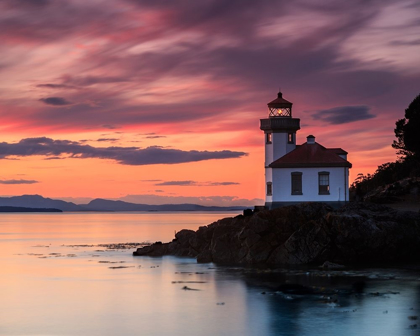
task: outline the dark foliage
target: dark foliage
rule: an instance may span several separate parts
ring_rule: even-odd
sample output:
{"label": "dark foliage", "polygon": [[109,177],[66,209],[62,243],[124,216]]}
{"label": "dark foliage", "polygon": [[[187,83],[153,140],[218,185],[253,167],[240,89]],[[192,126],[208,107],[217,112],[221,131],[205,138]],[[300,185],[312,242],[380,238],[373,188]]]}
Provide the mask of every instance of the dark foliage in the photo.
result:
{"label": "dark foliage", "polygon": [[369,192],[379,187],[384,186],[409,177],[416,177],[420,176],[420,95],[418,95],[410,104],[405,111],[405,118],[401,119],[396,122],[396,127],[394,131],[398,141],[393,142],[392,147],[398,150],[400,157],[396,162],[390,162],[380,165],[377,169],[374,174],[366,174],[368,175],[359,174],[353,183],[350,188],[353,198],[360,200]]}
{"label": "dark foliage", "polygon": [[396,123],[396,127],[394,131],[397,138],[397,140],[393,142],[392,147],[398,150],[398,154],[406,157],[410,156],[414,156],[418,160],[420,160],[420,138],[419,134],[420,126],[420,93],[410,104],[405,111],[405,118],[399,119]]}
{"label": "dark foliage", "polygon": [[408,156],[395,162],[390,162],[380,165],[377,169],[374,174],[366,174],[368,175],[359,174],[351,186],[350,191],[359,199],[371,191],[379,187],[410,177],[415,177],[420,176],[420,162],[413,157],[415,156]]}

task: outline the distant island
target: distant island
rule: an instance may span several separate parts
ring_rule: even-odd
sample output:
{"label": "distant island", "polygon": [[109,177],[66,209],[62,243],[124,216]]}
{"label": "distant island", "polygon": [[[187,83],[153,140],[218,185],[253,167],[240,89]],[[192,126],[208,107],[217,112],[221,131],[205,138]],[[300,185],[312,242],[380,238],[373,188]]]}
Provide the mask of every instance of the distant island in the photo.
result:
{"label": "distant island", "polygon": [[70,202],[43,197],[39,195],[21,195],[23,196],[4,197],[0,197],[0,207],[14,207],[38,209],[54,209],[65,212],[72,211],[148,211],[240,211],[245,209],[247,207],[237,206],[224,207],[222,206],[206,206],[194,204],[168,204],[156,205],[129,203],[129,202],[100,199],[95,199],[87,204],[77,204]]}
{"label": "distant island", "polygon": [[24,207],[4,206],[0,206],[0,213],[3,212],[8,212],[6,213],[15,212],[63,212],[62,210],[53,208],[32,208]]}

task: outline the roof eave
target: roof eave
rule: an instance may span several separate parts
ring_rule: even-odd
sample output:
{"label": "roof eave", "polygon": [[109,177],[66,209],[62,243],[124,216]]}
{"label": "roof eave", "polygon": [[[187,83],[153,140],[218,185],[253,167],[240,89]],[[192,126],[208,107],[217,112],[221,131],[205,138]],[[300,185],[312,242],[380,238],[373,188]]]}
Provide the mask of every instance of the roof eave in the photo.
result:
{"label": "roof eave", "polygon": [[352,164],[349,162],[345,162],[341,163],[281,163],[273,164],[273,163],[268,166],[271,168],[310,168],[331,167],[343,167],[352,168]]}

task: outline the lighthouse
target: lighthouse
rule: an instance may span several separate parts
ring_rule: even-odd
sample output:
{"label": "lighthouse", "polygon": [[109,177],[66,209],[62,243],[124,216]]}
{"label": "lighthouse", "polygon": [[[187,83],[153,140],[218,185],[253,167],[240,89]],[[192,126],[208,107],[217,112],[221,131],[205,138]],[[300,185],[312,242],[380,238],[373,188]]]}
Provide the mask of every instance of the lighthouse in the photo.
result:
{"label": "lighthouse", "polygon": [[265,206],[270,209],[282,206],[305,202],[325,202],[334,206],[338,206],[348,201],[349,197],[348,182],[349,168],[351,168],[351,163],[347,161],[347,152],[340,148],[327,148],[316,142],[313,135],[307,136],[307,141],[298,146],[296,134],[300,127],[300,119],[292,117],[292,103],[284,98],[280,91],[276,99],[268,103],[268,118],[260,119],[260,128],[264,133],[265,159],[264,165],[265,173]]}

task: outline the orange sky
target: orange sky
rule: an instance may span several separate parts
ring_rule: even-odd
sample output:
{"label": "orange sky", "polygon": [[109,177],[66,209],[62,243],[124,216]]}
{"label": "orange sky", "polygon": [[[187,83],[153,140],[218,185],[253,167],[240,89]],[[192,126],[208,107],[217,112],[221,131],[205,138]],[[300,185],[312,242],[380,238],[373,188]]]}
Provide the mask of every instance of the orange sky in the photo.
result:
{"label": "orange sky", "polygon": [[301,119],[301,129],[297,135],[297,144],[305,142],[307,135],[314,134],[318,142],[326,147],[340,147],[349,152],[348,160],[352,162],[351,181],[360,173],[372,173],[378,165],[397,159],[391,146],[395,121],[403,116],[404,110],[419,92],[420,82],[419,4],[415,1],[368,3],[363,1],[317,6],[308,0],[289,3],[266,1],[239,3],[214,0],[202,4],[186,0],[181,7],[167,1],[67,1],[65,5],[49,1],[3,1],[0,5],[0,120],[1,196],[35,194],[81,202],[97,197],[147,203],[197,203],[211,205],[245,205],[262,204],[264,196],[264,137],[259,128],[259,119],[268,117],[267,103],[275,98],[280,86],[285,98],[293,103],[293,117]]}

